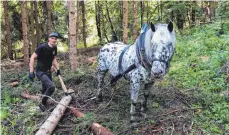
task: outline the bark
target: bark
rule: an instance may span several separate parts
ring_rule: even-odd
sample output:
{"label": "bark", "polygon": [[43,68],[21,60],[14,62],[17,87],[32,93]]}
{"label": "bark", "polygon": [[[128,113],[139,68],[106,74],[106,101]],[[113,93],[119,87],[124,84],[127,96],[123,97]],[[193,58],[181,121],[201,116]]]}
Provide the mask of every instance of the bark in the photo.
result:
{"label": "bark", "polygon": [[101,6],[98,0],[98,2],[95,1],[95,10],[96,22],[97,32],[99,37],[100,43],[101,45],[102,39],[101,30],[101,26],[100,19],[101,21],[100,17],[101,9],[102,4]]}
{"label": "bark", "polygon": [[137,25],[137,1],[133,1],[133,8],[134,12],[133,17],[134,21],[133,24],[133,28],[134,40],[136,40],[138,36]]}
{"label": "bark", "polygon": [[118,39],[115,31],[114,30],[113,24],[110,17],[108,8],[108,4],[106,0],[106,11],[109,23],[110,23],[110,25],[112,33],[112,42],[119,40]]}
{"label": "bark", "polygon": [[63,115],[66,109],[66,106],[68,106],[72,99],[73,98],[69,95],[64,97],[63,97],[60,102],[57,106],[53,111],[49,117],[45,122],[40,128],[36,134],[37,135],[48,135],[52,134],[52,133],[59,121]]}
{"label": "bark", "polygon": [[33,11],[34,7],[33,1],[30,2],[31,6],[32,10],[31,11],[30,18],[31,24],[30,23],[31,33],[30,35],[32,37],[30,38],[32,43],[31,52],[31,54],[35,52],[35,48],[37,44],[37,40],[35,38],[36,34],[35,36],[35,28],[34,24],[35,26],[34,21],[34,9]]}
{"label": "bark", "polygon": [[[80,19],[79,21],[80,17],[80,5],[79,1],[75,2],[77,3],[77,7],[76,20],[76,44],[78,43],[79,35],[78,37],[79,33],[79,25]],[[77,53],[77,50],[76,51]]]}
{"label": "bark", "polygon": [[126,44],[128,41],[128,1],[123,1],[123,42]]}
{"label": "bark", "polygon": [[192,23],[191,26],[195,26],[196,22],[196,12],[195,8],[196,4],[196,2],[195,0],[193,5],[195,6],[192,7],[191,14],[191,19]]}
{"label": "bark", "polygon": [[149,13],[150,13],[149,8],[149,1],[146,1],[146,5],[147,9],[146,7],[146,13],[147,23],[150,24],[150,20]]}
{"label": "bark", "polygon": [[106,18],[103,14],[103,10],[102,12],[102,27],[103,33],[108,43],[109,42],[110,42],[106,33],[105,25],[104,18]]}
{"label": "bark", "polygon": [[76,25],[75,10],[75,1],[69,1],[69,42],[70,46],[69,50],[70,66],[71,71],[75,70],[77,66],[76,55],[77,55],[76,46],[77,46],[76,39],[77,38],[76,33]]}
{"label": "bark", "polygon": [[3,1],[4,9],[4,17],[5,21],[6,33],[6,37],[8,48],[8,56],[6,57],[9,57],[12,61],[13,57],[12,48],[12,44],[10,30],[10,25],[8,15],[9,17],[8,10],[8,2],[7,1]]}
{"label": "bark", "polygon": [[24,46],[23,44],[24,59],[24,64],[27,65],[29,64],[29,52],[28,45],[29,47],[28,37],[28,33],[27,35],[28,31],[27,25],[27,21],[26,17],[27,19],[26,10],[26,3],[25,1],[21,1],[21,8],[22,22],[23,38],[23,42]]}
{"label": "bark", "polygon": [[48,14],[47,5],[47,1],[42,1],[42,4],[41,2],[43,17],[42,15],[43,19],[41,20],[44,20],[40,23],[44,25],[39,26],[42,27],[43,30],[41,30],[41,34],[42,32],[41,37],[42,39],[43,37],[44,32],[46,34],[48,34],[48,29],[47,31],[48,26],[47,28],[48,18]]}
{"label": "bark", "polygon": [[81,5],[82,12],[82,16],[83,28],[83,39],[84,47],[87,48],[86,39],[86,20],[85,15],[86,13],[85,9],[85,5],[84,1],[80,1]]}
{"label": "bark", "polygon": [[178,29],[183,29],[183,27],[184,21],[181,13],[179,12],[181,11],[179,11],[176,18],[177,18],[177,25]]}
{"label": "bark", "polygon": [[36,38],[36,45],[37,47],[40,41],[40,32],[38,18],[38,6],[37,1],[33,1],[34,9],[35,24],[36,30],[36,36],[35,34]]}
{"label": "bark", "polygon": [[140,1],[141,13],[141,27],[142,27],[144,20],[144,4],[142,0]]}
{"label": "bark", "polygon": [[[97,123],[92,123],[92,126],[91,124],[90,129],[94,134],[99,135],[115,135],[108,130],[108,129]],[[76,109],[77,108],[71,107],[70,109],[75,116],[78,117],[83,117],[86,115],[84,114]]]}
{"label": "bark", "polygon": [[[40,101],[40,97],[35,95],[30,95],[29,93],[25,92],[20,95],[22,98],[29,99],[36,101]],[[49,101],[49,100],[48,99],[48,101]]]}
{"label": "bark", "polygon": [[51,33],[53,29],[52,22],[52,1],[46,1],[47,7],[47,34],[50,34]]}

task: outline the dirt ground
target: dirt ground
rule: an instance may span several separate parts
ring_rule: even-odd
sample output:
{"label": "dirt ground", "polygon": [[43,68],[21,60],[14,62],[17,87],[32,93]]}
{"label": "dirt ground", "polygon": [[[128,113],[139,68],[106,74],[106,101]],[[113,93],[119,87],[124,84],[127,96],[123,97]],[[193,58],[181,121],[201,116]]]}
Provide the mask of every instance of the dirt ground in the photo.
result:
{"label": "dirt ground", "polygon": [[[86,118],[77,118],[67,109],[54,131],[54,134],[63,135],[73,134],[82,135],[87,135],[91,134],[88,129],[92,122],[97,122],[111,130],[114,133],[120,135],[135,135],[172,134],[189,134],[192,130],[194,121],[193,120],[193,115],[202,109],[195,108],[191,108],[192,103],[196,102],[196,99],[192,97],[191,91],[182,92],[178,89],[174,87],[172,83],[168,86],[163,85],[164,80],[158,81],[152,88],[148,103],[147,118],[137,123],[130,123],[130,96],[129,83],[123,79],[119,80],[114,90],[108,85],[110,80],[109,76],[106,77],[104,91],[104,101],[100,103],[97,103],[94,98],[96,94],[97,82],[96,73],[96,69],[93,65],[96,59],[96,52],[92,56],[81,55],[78,59],[80,59],[80,68],[75,72],[70,74],[69,71],[62,70],[63,78],[67,88],[72,88],[75,92],[75,96],[70,104],[71,105],[77,108],[82,112],[86,114]],[[34,134],[50,114],[55,105],[50,105],[49,110],[45,112],[37,112],[33,117],[30,119],[36,123],[32,129],[32,134]],[[20,92],[27,90],[33,94],[39,94],[39,89],[41,89],[41,83],[37,80],[26,89],[24,84],[19,88]],[[58,102],[64,95],[57,77],[54,77],[54,81],[56,85],[57,89],[52,96]],[[23,72],[24,78],[28,72],[25,70],[20,70],[21,63],[17,69],[14,65],[13,70],[4,68],[3,72],[14,73],[18,71]],[[23,108],[23,105],[30,101],[26,100],[23,102],[18,104],[14,109],[15,112],[19,111],[24,112],[29,108]],[[35,107],[39,104],[33,100],[33,106]],[[6,77],[3,80],[12,80],[12,77]],[[201,134],[201,131],[196,130],[194,134]],[[36,89],[36,91],[30,91],[30,89]],[[6,124],[7,120],[2,122]],[[60,60],[60,63],[65,62]],[[140,97],[143,95],[140,92]],[[194,128],[198,129],[198,127]]]}

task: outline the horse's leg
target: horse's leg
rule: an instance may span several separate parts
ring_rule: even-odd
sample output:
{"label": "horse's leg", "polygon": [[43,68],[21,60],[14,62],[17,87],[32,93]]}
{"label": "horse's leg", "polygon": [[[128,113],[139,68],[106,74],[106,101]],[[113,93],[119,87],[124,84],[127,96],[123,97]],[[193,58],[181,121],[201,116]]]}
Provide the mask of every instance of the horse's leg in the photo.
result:
{"label": "horse's leg", "polygon": [[104,78],[106,73],[108,70],[103,70],[103,71],[99,69],[98,72],[98,87],[97,96],[97,100],[98,102],[102,102],[103,101],[102,94],[102,87],[104,82]]}
{"label": "horse's leg", "polygon": [[140,109],[138,109],[138,101],[137,103],[138,99],[138,96],[140,88],[140,82],[131,81],[130,85],[131,93],[131,107],[130,111],[131,117],[131,122],[136,121],[136,118],[135,117],[138,112],[140,112]]}
{"label": "horse's leg", "polygon": [[150,88],[152,87],[153,83],[153,82],[149,83],[146,83],[144,86],[144,102],[143,100],[141,111],[144,112],[147,110],[147,100],[149,96],[150,92]]}

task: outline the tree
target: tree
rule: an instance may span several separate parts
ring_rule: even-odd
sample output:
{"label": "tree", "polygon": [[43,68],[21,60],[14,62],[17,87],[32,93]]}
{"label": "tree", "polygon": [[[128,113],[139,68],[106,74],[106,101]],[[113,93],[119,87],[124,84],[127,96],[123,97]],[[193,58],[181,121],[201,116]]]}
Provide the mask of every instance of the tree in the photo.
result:
{"label": "tree", "polygon": [[52,1],[46,1],[47,7],[47,34],[50,34],[51,33],[53,29],[52,22]]}
{"label": "tree", "polygon": [[[35,28],[34,19],[34,10],[30,10],[30,24],[31,22],[30,26],[30,30],[31,28],[30,33],[31,31],[30,35],[31,39],[30,37],[32,43],[31,54],[35,51],[35,48],[37,44],[37,41],[35,35],[35,30],[34,26]],[[30,3],[31,7],[31,9],[34,9],[34,5],[32,0]]]}
{"label": "tree", "polygon": [[123,1],[123,42],[126,43],[128,42],[128,1]]}
{"label": "tree", "polygon": [[82,16],[83,28],[83,39],[84,47],[87,48],[86,39],[86,20],[85,15],[86,13],[85,9],[85,5],[84,1],[80,1],[81,5],[82,12]]}
{"label": "tree", "polygon": [[35,20],[36,34],[36,39],[37,37],[36,41],[36,45],[37,47],[40,41],[40,31],[38,19],[38,6],[37,1],[33,1],[34,13]]}
{"label": "tree", "polygon": [[100,19],[101,21],[100,16],[101,10],[101,6],[98,0],[98,2],[95,1],[95,12],[96,22],[97,32],[99,37],[100,43],[100,45],[102,41],[101,28],[101,24]]}
{"label": "tree", "polygon": [[111,20],[108,8],[108,4],[106,0],[106,11],[108,19],[108,20],[110,24],[112,35],[112,42],[119,40],[118,39],[116,33],[114,29],[113,24]]}
{"label": "tree", "polygon": [[70,46],[69,49],[69,53],[70,65],[71,71],[75,70],[77,66],[76,55],[77,55],[76,46],[77,46],[76,39],[77,38],[76,31],[77,27],[76,29],[76,24],[75,9],[75,1],[68,0],[70,1],[68,1],[69,7],[69,37],[70,41],[69,42]]}
{"label": "tree", "polygon": [[26,7],[27,2],[25,1],[21,1],[21,8],[22,24],[23,38],[23,42],[24,46],[23,44],[24,59],[24,64],[27,65],[29,64],[29,50],[28,48],[29,44],[28,40],[28,36],[27,32],[28,34],[27,21],[27,16],[26,12],[27,14],[26,10],[27,6]]}
{"label": "tree", "polygon": [[9,17],[8,12],[8,2],[7,1],[3,1],[4,9],[4,15],[5,21],[6,33],[6,37],[8,48],[8,57],[12,60],[13,59],[12,48],[11,34],[9,33],[11,33],[10,30],[10,26],[8,15]]}
{"label": "tree", "polygon": [[138,35],[137,26],[137,1],[133,1],[133,11],[134,9],[133,18],[134,19],[133,26],[134,39],[135,41]]}
{"label": "tree", "polygon": [[142,0],[140,1],[141,13],[141,27],[142,27],[144,20],[144,4]]}

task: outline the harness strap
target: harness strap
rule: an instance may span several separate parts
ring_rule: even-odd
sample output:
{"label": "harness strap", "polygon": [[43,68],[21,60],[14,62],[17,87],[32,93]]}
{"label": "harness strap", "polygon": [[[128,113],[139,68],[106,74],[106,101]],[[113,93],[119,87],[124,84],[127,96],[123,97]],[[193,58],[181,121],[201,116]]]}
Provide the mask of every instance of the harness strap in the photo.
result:
{"label": "harness strap", "polygon": [[122,63],[122,60],[125,53],[130,46],[129,44],[128,46],[123,49],[119,57],[118,68],[120,73],[124,72],[122,70],[122,65],[121,67]]}
{"label": "harness strap", "polygon": [[119,74],[113,78],[112,79],[110,83],[111,84],[115,83],[115,82],[123,76],[128,73],[132,70],[136,68],[136,65],[134,64],[129,67],[128,67],[126,71],[121,71],[123,70],[121,64],[122,66],[122,60],[125,53],[130,46],[129,44],[128,46],[124,48],[119,57],[118,68],[118,69],[120,73],[121,74]]}
{"label": "harness strap", "polygon": [[137,65],[133,64],[129,67],[128,67],[126,71],[125,71],[121,74],[119,74],[113,78],[112,79],[110,82],[110,84],[113,84],[114,83],[123,76],[131,71],[137,67],[135,66]]}

